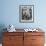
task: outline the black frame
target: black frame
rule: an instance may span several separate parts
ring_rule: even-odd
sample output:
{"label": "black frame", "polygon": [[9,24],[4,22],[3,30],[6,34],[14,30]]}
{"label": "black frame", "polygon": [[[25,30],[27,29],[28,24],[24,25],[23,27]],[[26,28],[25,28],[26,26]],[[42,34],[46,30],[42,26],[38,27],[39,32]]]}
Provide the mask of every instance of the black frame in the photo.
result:
{"label": "black frame", "polygon": [[29,23],[34,22],[34,5],[20,5],[19,8],[19,22],[25,23]]}

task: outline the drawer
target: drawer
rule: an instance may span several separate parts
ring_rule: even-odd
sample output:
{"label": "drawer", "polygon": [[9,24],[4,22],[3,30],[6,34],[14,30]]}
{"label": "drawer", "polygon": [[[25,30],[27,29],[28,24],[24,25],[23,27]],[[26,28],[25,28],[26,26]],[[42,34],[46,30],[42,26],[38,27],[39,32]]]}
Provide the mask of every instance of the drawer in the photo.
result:
{"label": "drawer", "polygon": [[33,46],[44,46],[44,44],[30,44]]}
{"label": "drawer", "polygon": [[6,44],[10,43],[19,42],[23,41],[23,36],[4,36],[3,39],[3,43],[7,43]]}
{"label": "drawer", "polygon": [[35,36],[44,36],[44,32],[24,32],[24,36],[32,36],[30,35]]}
{"label": "drawer", "polygon": [[27,44],[43,44],[44,42],[44,36],[24,36],[24,42]]}
{"label": "drawer", "polygon": [[15,38],[13,37],[12,37],[7,36],[3,37],[3,43],[7,43],[6,44],[13,42]]}
{"label": "drawer", "polygon": [[23,43],[18,43],[16,44],[2,44],[2,46],[23,46]]}
{"label": "drawer", "polygon": [[20,37],[16,36],[12,37],[9,36],[9,37],[6,38],[6,36],[3,40],[3,45],[6,46],[6,45],[11,46],[11,45],[14,46],[12,45],[16,46],[19,45],[17,46],[22,46],[23,42],[23,39],[20,35]]}
{"label": "drawer", "polygon": [[24,40],[32,40],[32,36],[24,36]]}
{"label": "drawer", "polygon": [[4,46],[23,46],[23,44],[1,44]]}
{"label": "drawer", "polygon": [[31,46],[32,42],[32,37],[28,36],[24,37],[24,45],[26,46],[28,46],[26,45]]}
{"label": "drawer", "polygon": [[3,35],[6,36],[23,36],[23,32],[4,32]]}
{"label": "drawer", "polygon": [[44,36],[32,36],[32,43],[35,44],[43,44],[44,42]]}

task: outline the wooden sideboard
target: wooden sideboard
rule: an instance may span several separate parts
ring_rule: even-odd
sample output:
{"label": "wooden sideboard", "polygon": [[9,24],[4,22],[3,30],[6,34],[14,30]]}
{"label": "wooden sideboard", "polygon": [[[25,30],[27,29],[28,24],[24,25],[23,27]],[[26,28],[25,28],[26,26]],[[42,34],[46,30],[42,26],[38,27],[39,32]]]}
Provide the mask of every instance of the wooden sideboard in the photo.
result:
{"label": "wooden sideboard", "polygon": [[44,46],[44,43],[45,39],[44,41],[45,37],[45,33],[43,32],[3,32],[3,40],[2,45],[5,46]]}

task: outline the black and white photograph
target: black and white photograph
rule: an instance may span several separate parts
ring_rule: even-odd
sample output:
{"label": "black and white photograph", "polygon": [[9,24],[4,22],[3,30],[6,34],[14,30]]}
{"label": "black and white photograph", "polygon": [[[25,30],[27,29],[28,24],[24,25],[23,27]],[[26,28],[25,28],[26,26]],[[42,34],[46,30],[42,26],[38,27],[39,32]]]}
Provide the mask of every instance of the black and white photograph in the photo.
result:
{"label": "black and white photograph", "polygon": [[20,16],[19,20],[20,18],[20,22],[34,22],[34,5],[20,5],[19,9],[20,8],[19,10]]}

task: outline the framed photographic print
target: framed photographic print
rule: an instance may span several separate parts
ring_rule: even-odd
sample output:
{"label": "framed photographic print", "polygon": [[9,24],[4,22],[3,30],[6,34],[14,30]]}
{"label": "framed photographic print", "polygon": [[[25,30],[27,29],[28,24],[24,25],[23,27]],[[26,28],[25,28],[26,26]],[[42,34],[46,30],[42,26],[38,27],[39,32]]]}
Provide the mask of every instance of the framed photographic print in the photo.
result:
{"label": "framed photographic print", "polygon": [[34,22],[34,5],[20,5],[19,8],[19,21],[24,23],[33,22]]}

